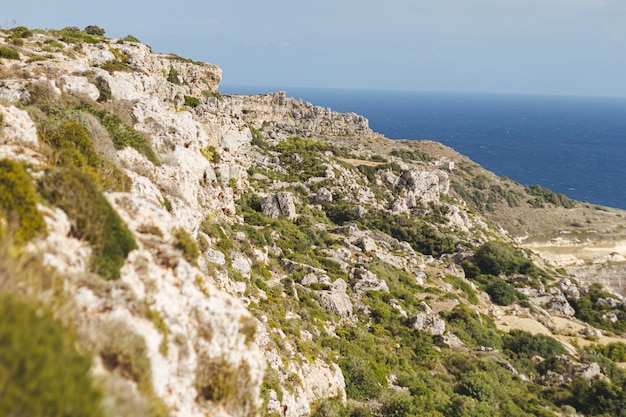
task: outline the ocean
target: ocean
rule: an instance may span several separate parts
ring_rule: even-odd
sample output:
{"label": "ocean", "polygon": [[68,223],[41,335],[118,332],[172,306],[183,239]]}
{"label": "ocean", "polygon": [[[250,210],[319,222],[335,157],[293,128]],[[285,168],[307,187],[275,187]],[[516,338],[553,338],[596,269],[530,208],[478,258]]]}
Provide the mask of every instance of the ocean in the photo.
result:
{"label": "ocean", "polygon": [[[391,139],[427,139],[437,141],[451,147],[498,175],[507,177],[526,185],[538,184],[574,199],[605,206],[626,209],[626,98],[458,93],[292,88],[285,88],[287,95],[341,112],[354,112],[368,118],[371,129]],[[226,86],[219,90],[224,94],[254,94],[276,91],[281,88],[243,87]]]}

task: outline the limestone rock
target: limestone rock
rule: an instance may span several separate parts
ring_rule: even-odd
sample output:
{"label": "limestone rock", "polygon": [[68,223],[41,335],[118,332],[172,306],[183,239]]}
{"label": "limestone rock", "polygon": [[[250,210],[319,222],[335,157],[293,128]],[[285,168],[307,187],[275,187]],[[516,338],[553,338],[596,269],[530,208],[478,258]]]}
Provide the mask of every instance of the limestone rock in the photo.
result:
{"label": "limestone rock", "polygon": [[261,204],[262,212],[272,218],[277,218],[283,216],[289,219],[295,219],[297,216],[293,195],[288,192],[279,192],[277,193],[268,195],[261,200]]}
{"label": "limestone rock", "polygon": [[353,286],[354,291],[359,294],[363,294],[369,291],[377,291],[388,292],[389,288],[387,284],[383,279],[379,279],[375,274],[368,270],[358,268],[354,268],[351,272],[351,278],[357,281]]}
{"label": "limestone rock", "polygon": [[5,106],[0,103],[0,114],[2,114],[2,122],[0,126],[0,158],[9,158],[21,161],[35,165],[39,165],[43,163],[44,157],[40,154],[36,128],[34,123],[26,111],[19,109],[14,106]]}
{"label": "limestone rock", "polygon": [[437,315],[430,312],[421,312],[413,316],[409,319],[408,324],[411,328],[423,331],[432,335],[443,335],[446,329],[444,320],[439,318]]}

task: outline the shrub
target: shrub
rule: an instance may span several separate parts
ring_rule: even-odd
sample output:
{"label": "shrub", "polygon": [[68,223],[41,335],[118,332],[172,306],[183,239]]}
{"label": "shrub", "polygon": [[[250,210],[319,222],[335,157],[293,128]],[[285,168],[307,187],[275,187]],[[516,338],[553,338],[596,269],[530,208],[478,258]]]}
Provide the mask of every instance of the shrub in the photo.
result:
{"label": "shrub", "polygon": [[120,117],[103,109],[98,110],[90,106],[85,106],[85,109],[98,118],[109,134],[116,149],[123,149],[127,146],[131,146],[156,165],[160,165],[159,159],[146,138],[124,123]]}
{"label": "shrub", "polygon": [[19,60],[20,58],[19,54],[15,49],[8,47],[0,46],[0,58],[4,58],[8,59]]}
{"label": "shrub", "polygon": [[84,30],[86,34],[97,36],[103,36],[105,35],[105,31],[104,29],[94,25],[90,25],[84,28]]}
{"label": "shrub", "polygon": [[166,77],[169,82],[176,85],[180,85],[181,83],[178,72],[173,66],[170,66],[169,72],[168,72]]}
{"label": "shrub", "polygon": [[182,251],[183,256],[190,264],[195,264],[199,255],[199,251],[198,244],[186,230],[182,228],[176,228],[173,233],[175,240],[174,246],[178,249]]}
{"label": "shrub", "polygon": [[536,275],[538,272],[532,262],[524,257],[520,251],[507,244],[497,241],[491,241],[482,245],[476,252],[474,259],[475,263],[483,274],[500,275],[509,275],[517,273],[533,275]]}
{"label": "shrub", "polygon": [[101,158],[94,149],[92,140],[87,131],[81,124],[73,120],[64,120],[59,125],[50,124],[42,129],[41,140],[52,147],[54,151],[51,162],[55,166],[77,168],[94,179],[100,187],[106,190],[125,191],[130,188],[130,179],[112,163]]}
{"label": "shrub", "polygon": [[100,405],[101,395],[90,379],[91,358],[78,352],[74,333],[54,319],[50,311],[38,302],[20,300],[16,295],[1,294],[0,299],[0,381],[3,393],[0,397],[0,415],[7,416],[27,415],[32,417],[57,416],[77,417],[82,416],[101,416]]}
{"label": "shrub", "polygon": [[499,278],[494,277],[493,282],[488,285],[485,290],[495,304],[507,306],[518,300],[518,291],[513,287],[505,281]]}
{"label": "shrub", "polygon": [[129,35],[126,36],[120,39],[120,41],[137,43],[141,43],[141,41],[137,38],[134,36],[129,34]]}
{"label": "shrub", "polygon": [[85,240],[91,244],[93,251],[91,262],[91,269],[108,279],[119,279],[120,269],[124,263],[128,254],[137,247],[132,235],[123,221],[100,192],[90,178],[76,169],[69,168],[53,170],[40,183],[41,193],[49,202],[64,210],[72,221],[72,234],[76,237]]}
{"label": "shrub", "polygon": [[424,152],[419,150],[415,150],[411,151],[411,150],[402,149],[400,150],[393,150],[389,153],[393,156],[398,157],[406,161],[430,161],[432,158],[428,154]]}
{"label": "shrub", "polygon": [[184,102],[185,106],[194,108],[200,105],[200,102],[198,98],[191,96],[185,95],[184,98]]}
{"label": "shrub", "polygon": [[15,222],[14,238],[18,244],[29,240],[36,236],[45,232],[46,226],[43,217],[37,209],[37,200],[34,187],[21,165],[13,160],[0,160],[0,213],[4,212],[10,222]]}
{"label": "shrub", "polygon": [[557,340],[552,337],[540,334],[535,335],[521,330],[513,329],[508,334],[503,336],[503,348],[514,352],[518,357],[525,358],[531,358],[537,355],[545,358],[549,358],[553,356],[566,353],[565,348]]}
{"label": "shrub", "polygon": [[216,163],[220,162],[221,158],[218,152],[215,147],[216,146],[210,145],[205,148],[201,148],[200,151],[201,153],[209,162]]}

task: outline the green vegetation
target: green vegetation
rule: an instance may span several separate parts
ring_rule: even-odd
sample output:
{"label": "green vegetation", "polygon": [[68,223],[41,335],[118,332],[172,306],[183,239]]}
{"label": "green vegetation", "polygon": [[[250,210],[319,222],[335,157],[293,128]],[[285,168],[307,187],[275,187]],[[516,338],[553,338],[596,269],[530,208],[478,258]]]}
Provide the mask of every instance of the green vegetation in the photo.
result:
{"label": "green vegetation", "polygon": [[19,60],[20,58],[19,53],[14,49],[10,47],[0,46],[0,58]]}
{"label": "green vegetation", "polygon": [[91,106],[85,106],[85,109],[98,118],[98,119],[108,132],[116,149],[123,149],[127,146],[131,146],[156,165],[160,165],[159,159],[146,138],[124,123],[120,117],[103,109],[97,109]]}
{"label": "green vegetation", "polygon": [[531,206],[539,208],[544,207],[545,202],[566,208],[574,208],[576,203],[563,194],[557,194],[550,190],[537,185],[534,185],[525,187],[526,193],[536,198],[528,201]]}
{"label": "green vegetation", "polygon": [[105,35],[105,31],[104,29],[94,25],[90,25],[84,28],[84,30],[86,34],[97,36],[103,36]]}
{"label": "green vegetation", "polygon": [[90,34],[85,31],[81,31],[78,27],[71,26],[62,29],[56,32],[60,38],[60,40],[66,43],[73,44],[87,43],[92,44],[96,44],[103,41],[104,37],[100,35],[94,34]]}
{"label": "green vegetation", "polygon": [[101,416],[100,407],[101,394],[95,387],[90,378],[91,359],[76,349],[76,337],[72,331],[57,321],[49,310],[38,302],[22,300],[17,295],[0,294],[0,387],[2,387],[0,398],[0,415],[7,416],[29,415],[34,417],[55,416],[80,417],[85,416]]}
{"label": "green vegetation", "polygon": [[474,257],[474,263],[479,268],[481,273],[495,275],[495,276],[502,275],[523,274],[536,276],[539,272],[532,262],[524,256],[521,252],[510,245],[499,241],[490,241],[479,247]]}
{"label": "green vegetation", "polygon": [[190,107],[194,108],[200,105],[200,101],[198,98],[191,96],[185,95],[184,98],[184,103],[186,107]]}
{"label": "green vegetation", "polygon": [[126,42],[141,43],[141,41],[133,35],[130,34],[126,36],[121,38],[120,37],[120,41]]}
{"label": "green vegetation", "polygon": [[85,240],[91,244],[93,251],[91,262],[91,269],[108,279],[117,279],[120,274],[120,269],[123,265],[129,252],[136,248],[136,244],[129,230],[119,216],[100,192],[89,176],[73,168],[51,170],[40,182],[40,192],[50,203],[64,210],[73,222],[72,233],[75,237]]}
{"label": "green vegetation", "polygon": [[188,262],[192,264],[196,264],[199,254],[199,250],[197,242],[193,238],[184,228],[178,228],[173,231],[173,234],[175,241],[174,247],[182,251],[183,256]]}
{"label": "green vegetation", "polygon": [[101,158],[94,149],[92,140],[87,130],[76,121],[67,119],[58,124],[50,124],[41,132],[40,139],[54,150],[51,156],[51,163],[56,166],[76,168],[92,178],[104,190],[126,191],[130,186],[130,179],[112,163]]}
{"label": "green vegetation", "polygon": [[331,202],[322,205],[329,219],[338,225],[342,225],[353,222],[359,224],[364,228],[378,230],[387,234],[401,241],[408,242],[417,251],[424,254],[436,256],[446,253],[451,253],[455,251],[458,238],[453,234],[442,233],[434,227],[426,222],[425,218],[400,214],[396,215],[381,211],[371,211],[360,217],[355,203],[342,199],[336,199]]}
{"label": "green vegetation", "polygon": [[400,150],[393,150],[389,153],[393,156],[398,157],[406,161],[424,161],[426,162],[432,159],[428,154],[422,151],[418,150],[412,150],[402,149]]}
{"label": "green vegetation", "polygon": [[14,238],[17,243],[23,243],[46,231],[46,226],[42,216],[37,209],[37,197],[35,193],[35,189],[29,177],[21,165],[11,160],[0,160],[0,214],[4,214],[15,229],[13,233]]}
{"label": "green vegetation", "polygon": [[172,66],[171,65],[168,73],[167,71],[166,80],[175,85],[180,85],[181,83],[178,71]]}
{"label": "green vegetation", "polygon": [[[608,330],[618,334],[622,334],[626,333],[626,312],[623,303],[619,303],[619,307],[613,310],[607,302],[600,302],[601,299],[613,299],[613,295],[603,289],[601,284],[596,283],[591,285],[586,293],[581,294],[579,298],[568,300],[576,312],[576,317],[598,328]],[[612,313],[617,320],[610,320],[607,314]]]}
{"label": "green vegetation", "polygon": [[205,148],[200,149],[201,154],[206,158],[209,162],[216,163],[220,162],[221,158],[218,152],[215,147],[216,146],[210,145]]}

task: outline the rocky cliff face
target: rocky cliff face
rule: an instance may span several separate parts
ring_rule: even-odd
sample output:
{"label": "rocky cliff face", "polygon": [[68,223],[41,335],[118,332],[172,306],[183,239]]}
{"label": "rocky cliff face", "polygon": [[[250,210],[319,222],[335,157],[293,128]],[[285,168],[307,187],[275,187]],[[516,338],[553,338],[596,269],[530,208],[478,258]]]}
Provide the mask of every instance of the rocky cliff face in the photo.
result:
{"label": "rocky cliff face", "polygon": [[[469,210],[456,184],[472,170],[452,171],[441,163],[446,157],[388,140],[370,130],[366,118],[353,114],[343,114],[286,97],[284,92],[251,97],[219,95],[220,68],[154,52],[138,42],[87,37],[77,40],[64,31],[34,32],[15,47],[14,35],[3,31],[0,46],[17,52],[17,58],[0,60],[0,158],[19,162],[30,179],[46,229],[18,247],[58,273],[65,307],[57,314],[73,322],[83,348],[93,354],[92,372],[104,394],[105,415],[233,416],[276,415],[291,417],[330,413],[337,408],[386,414],[399,396],[422,398],[415,378],[443,378],[456,388],[447,391],[435,383],[446,400],[412,412],[453,413],[455,400],[494,408],[496,396],[480,398],[468,388],[468,369],[441,370],[461,355],[491,367],[494,362],[471,352],[497,352],[509,340],[494,327],[483,328],[483,321],[524,318],[554,331],[568,347],[585,332],[564,334],[556,318],[577,324],[572,304],[588,293],[550,266],[535,266],[501,230],[490,226],[476,211]],[[622,320],[624,305],[621,297],[603,294],[605,317],[595,325]],[[0,194],[1,213],[21,231],[24,214]],[[528,403],[499,393],[510,409],[531,414]],[[496,358],[506,364],[503,379],[519,374],[507,352]],[[546,410],[558,410],[550,401],[541,400]],[[76,189],[84,186],[91,193],[88,199]],[[559,368],[564,381],[574,374]],[[119,254],[125,238],[129,249]],[[600,378],[597,372],[586,381]]]}

